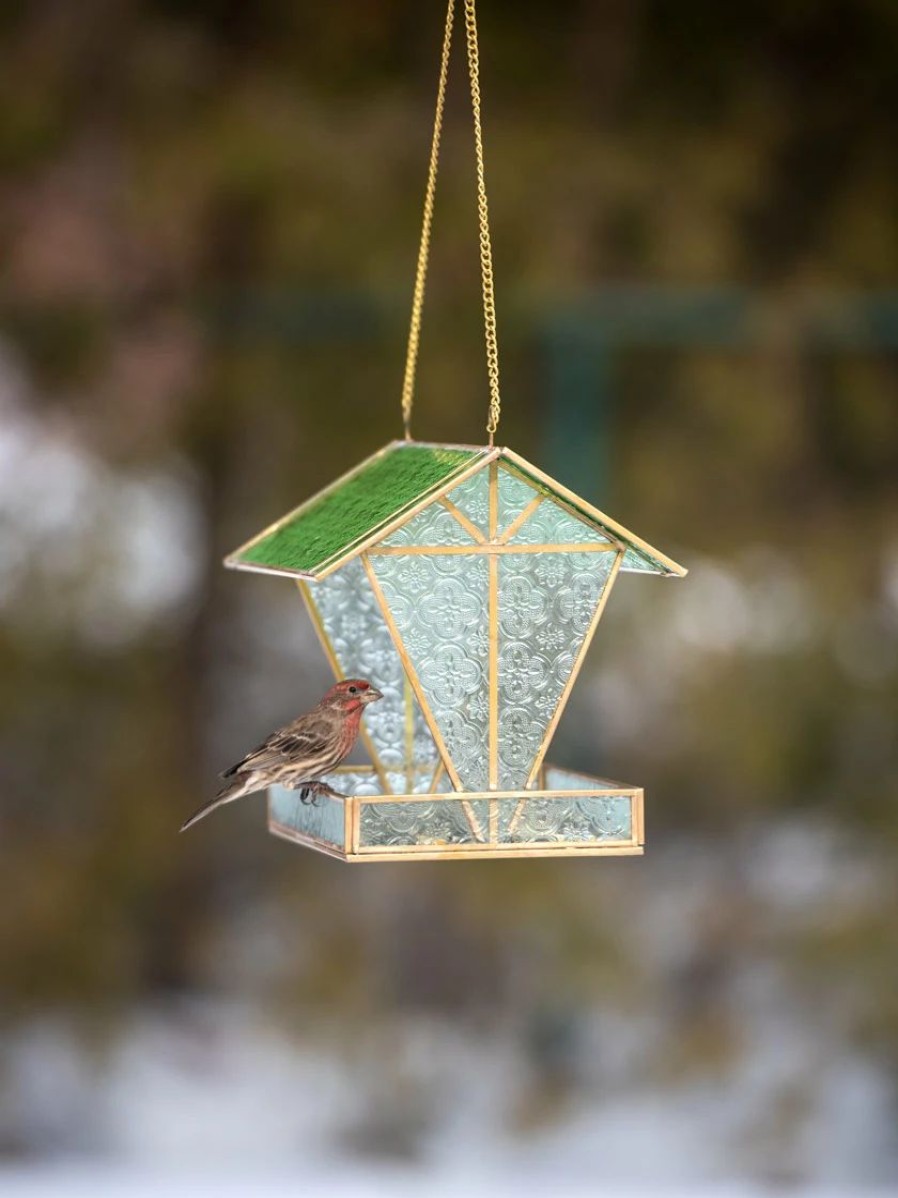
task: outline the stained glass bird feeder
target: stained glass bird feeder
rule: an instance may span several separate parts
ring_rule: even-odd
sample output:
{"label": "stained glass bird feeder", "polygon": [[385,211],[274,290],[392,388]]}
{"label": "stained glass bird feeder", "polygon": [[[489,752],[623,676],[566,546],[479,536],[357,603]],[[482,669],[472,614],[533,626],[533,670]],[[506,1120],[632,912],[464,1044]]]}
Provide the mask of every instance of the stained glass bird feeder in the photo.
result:
{"label": "stained glass bird feeder", "polygon": [[275,834],[349,862],[547,856],[633,855],[643,852],[643,795],[642,788],[550,765],[545,757],[615,582],[621,573],[683,576],[682,567],[509,449],[493,444],[500,413],[497,333],[481,130],[475,0],[463,0],[473,113],[484,317],[490,399],[486,446],[436,445],[411,439],[411,410],[454,10],[449,0],[402,399],[405,439],[388,445],[225,559],[234,569],[280,575],[297,583],[335,675],[367,677],[385,696],[365,712],[362,735],[371,765],[341,767],[324,780],[339,794],[304,805],[298,792],[274,787],[269,793],[269,829]]}
{"label": "stained glass bird feeder", "polygon": [[397,440],[230,556],[226,564],[236,569],[281,575],[297,581],[334,673],[370,678],[385,697],[366,712],[362,734],[372,765],[342,767],[326,781],[345,797],[304,805],[296,792],[275,787],[269,795],[269,830],[349,861],[643,852],[643,794],[641,788],[573,772],[545,762],[547,751],[618,574],[683,575],[681,567],[507,448],[447,446]]}

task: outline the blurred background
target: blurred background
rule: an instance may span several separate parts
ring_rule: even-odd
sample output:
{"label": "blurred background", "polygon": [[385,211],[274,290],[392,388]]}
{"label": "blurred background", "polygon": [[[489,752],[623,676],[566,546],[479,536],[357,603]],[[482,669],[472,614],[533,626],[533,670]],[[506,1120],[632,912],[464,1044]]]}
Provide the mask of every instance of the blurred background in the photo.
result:
{"label": "blurred background", "polygon": [[[510,445],[690,568],[684,582],[625,576],[616,590],[551,751],[554,762],[646,786],[648,854],[641,859],[344,866],[267,836],[261,798],[230,807],[182,839],[178,825],[215,787],[215,774],[275,726],[314,702],[330,678],[299,598],[289,581],[225,573],[220,557],[401,431],[399,396],[444,11],[442,0],[79,0],[12,0],[0,9],[0,744],[0,1190],[5,1194],[261,1193],[595,1192],[895,1191],[898,1181],[898,167],[898,9],[886,0],[680,0],[481,0],[482,85],[503,371],[501,443]],[[453,56],[415,424],[419,438],[481,443],[486,411],[470,118],[461,53]]]}

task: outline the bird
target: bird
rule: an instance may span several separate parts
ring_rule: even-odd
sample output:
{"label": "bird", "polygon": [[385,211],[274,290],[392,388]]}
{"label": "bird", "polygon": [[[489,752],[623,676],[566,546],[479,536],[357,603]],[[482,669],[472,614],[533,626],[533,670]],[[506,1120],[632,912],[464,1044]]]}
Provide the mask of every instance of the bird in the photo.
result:
{"label": "bird", "polygon": [[221,775],[226,782],[216,795],[186,820],[180,830],[184,831],[218,807],[276,784],[301,791],[302,802],[314,801],[321,794],[337,795],[322,779],[348,756],[357,739],[362,715],[367,706],[383,698],[382,693],[367,680],[351,678],[342,680],[331,687],[315,707],[271,734],[264,742]]}

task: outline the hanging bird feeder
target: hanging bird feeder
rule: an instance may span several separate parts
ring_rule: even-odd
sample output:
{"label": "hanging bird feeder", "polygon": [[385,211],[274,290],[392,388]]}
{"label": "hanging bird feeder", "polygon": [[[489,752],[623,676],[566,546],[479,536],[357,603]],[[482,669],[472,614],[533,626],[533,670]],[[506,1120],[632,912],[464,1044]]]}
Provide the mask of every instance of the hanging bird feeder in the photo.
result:
{"label": "hanging bird feeder", "polygon": [[411,412],[453,17],[449,1],[403,393],[405,440],[393,442],[225,559],[232,568],[296,579],[336,677],[369,677],[385,697],[367,712],[362,736],[372,765],[340,767],[326,780],[336,793],[306,805],[297,792],[275,787],[268,793],[271,832],[348,861],[489,857],[640,854],[643,850],[643,790],[549,765],[544,759],[616,579],[621,572],[681,576],[687,571],[512,451],[494,444],[500,411],[497,339],[480,121],[475,0],[464,3],[474,124],[490,407],[485,446],[436,445],[411,440]]}

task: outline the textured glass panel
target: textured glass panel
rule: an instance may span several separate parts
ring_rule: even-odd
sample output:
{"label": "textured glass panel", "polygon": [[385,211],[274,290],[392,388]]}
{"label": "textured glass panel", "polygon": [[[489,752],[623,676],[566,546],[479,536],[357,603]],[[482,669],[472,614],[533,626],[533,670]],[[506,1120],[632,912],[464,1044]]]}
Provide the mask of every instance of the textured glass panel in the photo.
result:
{"label": "textured glass panel", "polygon": [[600,778],[590,777],[552,766],[547,766],[545,772],[545,790],[568,790],[572,789],[593,791],[604,789],[628,789],[620,783]]}
{"label": "textured glass panel", "polygon": [[463,546],[477,544],[474,539],[450,511],[437,500],[432,505],[415,516],[382,543],[387,546]]}
{"label": "textured glass panel", "polygon": [[667,568],[654,560],[647,554],[631,546],[626,552],[623,558],[621,566],[622,571],[629,572],[660,573],[671,573]]}
{"label": "textured glass panel", "polygon": [[[673,573],[670,568],[657,561],[644,551],[633,546],[630,533],[618,526],[617,530],[609,526],[606,531],[610,540],[616,541],[630,548],[632,555],[622,563],[622,569],[668,575]],[[584,520],[598,529],[606,528],[604,523],[582,507],[580,502],[565,497],[567,504],[580,512]],[[545,493],[552,495],[556,494],[549,485],[531,478],[525,466],[516,465],[516,468],[536,486],[541,486]]]}
{"label": "textured glass panel", "polygon": [[381,795],[383,791],[380,780],[375,772],[369,768],[361,768],[357,771],[336,771],[324,777],[323,781],[339,794],[347,796],[374,796]]}
{"label": "textured glass panel", "polygon": [[586,796],[573,799],[524,799],[518,812],[519,803],[515,800],[499,800],[499,840],[504,843],[554,842],[565,843],[606,842],[624,842],[632,839],[632,800],[630,796]]}
{"label": "textured glass panel", "polygon": [[485,557],[444,555],[409,558],[398,556],[371,556],[370,560],[402,639],[464,788],[471,790],[485,790],[488,779],[488,564]]}
{"label": "textured glass panel", "polygon": [[447,498],[462,511],[473,524],[486,536],[489,530],[489,468],[484,468],[474,475],[448,492]]}
{"label": "textured glass panel", "polygon": [[543,492],[523,481],[519,476],[500,466],[498,472],[498,530],[500,534],[520,513],[530,503]]}
{"label": "textured glass panel", "polygon": [[594,527],[584,522],[550,499],[546,499],[511,539],[511,544],[609,544],[608,537]]}
{"label": "textured glass panel", "polygon": [[420,794],[439,793],[432,791],[431,782],[433,775],[433,769],[426,772],[419,772],[410,779],[406,772],[388,773],[387,777],[390,785],[390,792],[394,794]]}
{"label": "textured glass panel", "polygon": [[[434,802],[421,802],[366,804],[362,805],[360,817],[360,844],[366,846],[473,844],[479,843],[461,800],[439,800]],[[484,801],[471,801],[467,805],[471,810],[482,839],[488,832],[488,803]]]}
{"label": "textured glass panel", "polygon": [[324,781],[338,793],[346,796],[363,797],[381,796],[385,793],[391,793],[399,795],[409,793],[418,794],[439,793],[452,788],[439,782],[435,791],[430,787],[435,767],[429,766],[416,771],[409,787],[408,771],[387,771],[387,778],[390,788],[388,792],[384,792],[378,775],[369,767],[362,767],[357,770],[351,769],[342,769],[325,776]]}
{"label": "textured glass panel", "polygon": [[571,552],[500,556],[499,561],[499,789],[517,789],[525,783],[601,597],[614,560],[615,555]]}
{"label": "textured glass panel", "polygon": [[419,706],[406,687],[402,664],[360,561],[353,560],[321,582],[309,583],[309,592],[344,675],[370,679],[382,692],[385,698],[366,709],[363,724],[371,738],[384,769],[406,764],[406,700],[408,696],[413,708],[413,732],[415,761],[420,764],[437,761],[437,751]]}
{"label": "textured glass panel", "polygon": [[272,819],[283,826],[305,835],[311,836],[344,848],[344,805],[341,801],[320,797],[313,803],[302,803],[299,792],[276,786],[270,789],[270,808]]}

